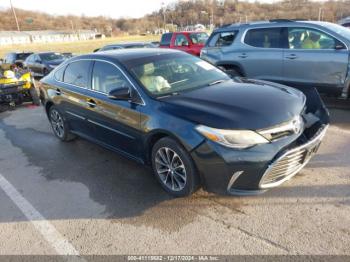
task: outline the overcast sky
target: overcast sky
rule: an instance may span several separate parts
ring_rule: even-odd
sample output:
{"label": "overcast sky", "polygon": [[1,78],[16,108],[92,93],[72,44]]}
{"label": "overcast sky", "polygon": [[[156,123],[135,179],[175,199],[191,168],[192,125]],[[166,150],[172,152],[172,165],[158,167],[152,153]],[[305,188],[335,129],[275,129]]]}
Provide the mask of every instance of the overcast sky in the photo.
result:
{"label": "overcast sky", "polygon": [[[61,14],[65,15],[68,14],[92,16],[97,16],[101,15],[115,18],[124,17],[141,17],[146,14],[150,13],[161,8],[163,2],[167,4],[175,0],[100,0],[96,1],[86,0],[12,0],[13,6],[23,9],[46,12],[52,14]],[[5,8],[10,6],[10,0],[0,0],[0,7]],[[272,2],[275,0],[261,0],[261,2]]]}

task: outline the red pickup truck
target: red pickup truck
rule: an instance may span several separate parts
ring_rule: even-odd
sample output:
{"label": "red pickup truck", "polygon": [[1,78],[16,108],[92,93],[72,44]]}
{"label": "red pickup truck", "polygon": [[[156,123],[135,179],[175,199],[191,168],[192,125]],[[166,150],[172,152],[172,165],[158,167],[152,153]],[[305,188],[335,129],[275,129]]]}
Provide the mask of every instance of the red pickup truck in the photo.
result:
{"label": "red pickup truck", "polygon": [[208,37],[207,33],[203,32],[175,32],[171,33],[166,33],[162,35],[161,41],[159,47],[162,48],[168,48],[181,50],[196,56],[200,56],[201,49],[203,48],[208,38]]}

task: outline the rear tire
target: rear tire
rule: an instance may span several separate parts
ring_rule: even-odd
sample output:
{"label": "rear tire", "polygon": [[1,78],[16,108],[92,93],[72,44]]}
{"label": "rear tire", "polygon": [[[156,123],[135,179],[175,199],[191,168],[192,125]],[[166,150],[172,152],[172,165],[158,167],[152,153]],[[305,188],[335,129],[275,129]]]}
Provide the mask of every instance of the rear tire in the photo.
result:
{"label": "rear tire", "polygon": [[171,195],[177,197],[184,197],[189,196],[199,189],[200,179],[197,170],[193,161],[189,154],[183,146],[173,139],[168,137],[166,137],[159,140],[152,148],[152,166],[154,174],[164,190]]}
{"label": "rear tire", "polygon": [[64,142],[68,142],[76,138],[75,134],[70,133],[69,127],[67,122],[60,111],[56,106],[51,106],[49,110],[49,119],[54,133],[57,138]]}

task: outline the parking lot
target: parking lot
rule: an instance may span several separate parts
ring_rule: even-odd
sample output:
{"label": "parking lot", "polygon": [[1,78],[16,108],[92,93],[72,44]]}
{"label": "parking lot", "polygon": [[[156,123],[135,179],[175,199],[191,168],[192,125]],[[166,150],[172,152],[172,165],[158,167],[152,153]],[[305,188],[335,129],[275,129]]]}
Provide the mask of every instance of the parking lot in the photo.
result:
{"label": "parking lot", "polygon": [[331,109],[332,125],[318,154],[306,168],[283,186],[256,197],[235,197],[214,195],[200,191],[190,198],[176,199],[169,197],[160,187],[148,169],[89,142],[79,139],[71,143],[63,143],[54,138],[42,107],[23,107],[0,114],[0,254],[154,254],[192,255],[207,254],[223,255],[238,254],[350,254],[350,170],[349,152],[350,148],[350,111]]}

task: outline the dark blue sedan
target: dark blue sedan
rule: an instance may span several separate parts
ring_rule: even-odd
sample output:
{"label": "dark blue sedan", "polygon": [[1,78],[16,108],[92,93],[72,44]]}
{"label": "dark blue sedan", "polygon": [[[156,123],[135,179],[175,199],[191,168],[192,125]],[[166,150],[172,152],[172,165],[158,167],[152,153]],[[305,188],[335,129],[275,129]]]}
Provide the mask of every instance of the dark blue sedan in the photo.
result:
{"label": "dark blue sedan", "polygon": [[270,188],[278,186],[292,177],[302,169],[316,152],[326,132],[329,119],[328,114],[315,89],[298,90],[274,83],[238,78],[232,79],[226,74],[210,64],[195,57],[179,51],[155,49],[137,49],[133,50],[121,50],[78,56],[63,63],[42,80],[41,97],[55,135],[63,141],[69,141],[78,136],[89,140],[144,164],[152,166],[155,176],[166,191],[175,196],[188,196],[202,186],[207,190],[212,192],[244,195],[260,193]]}

